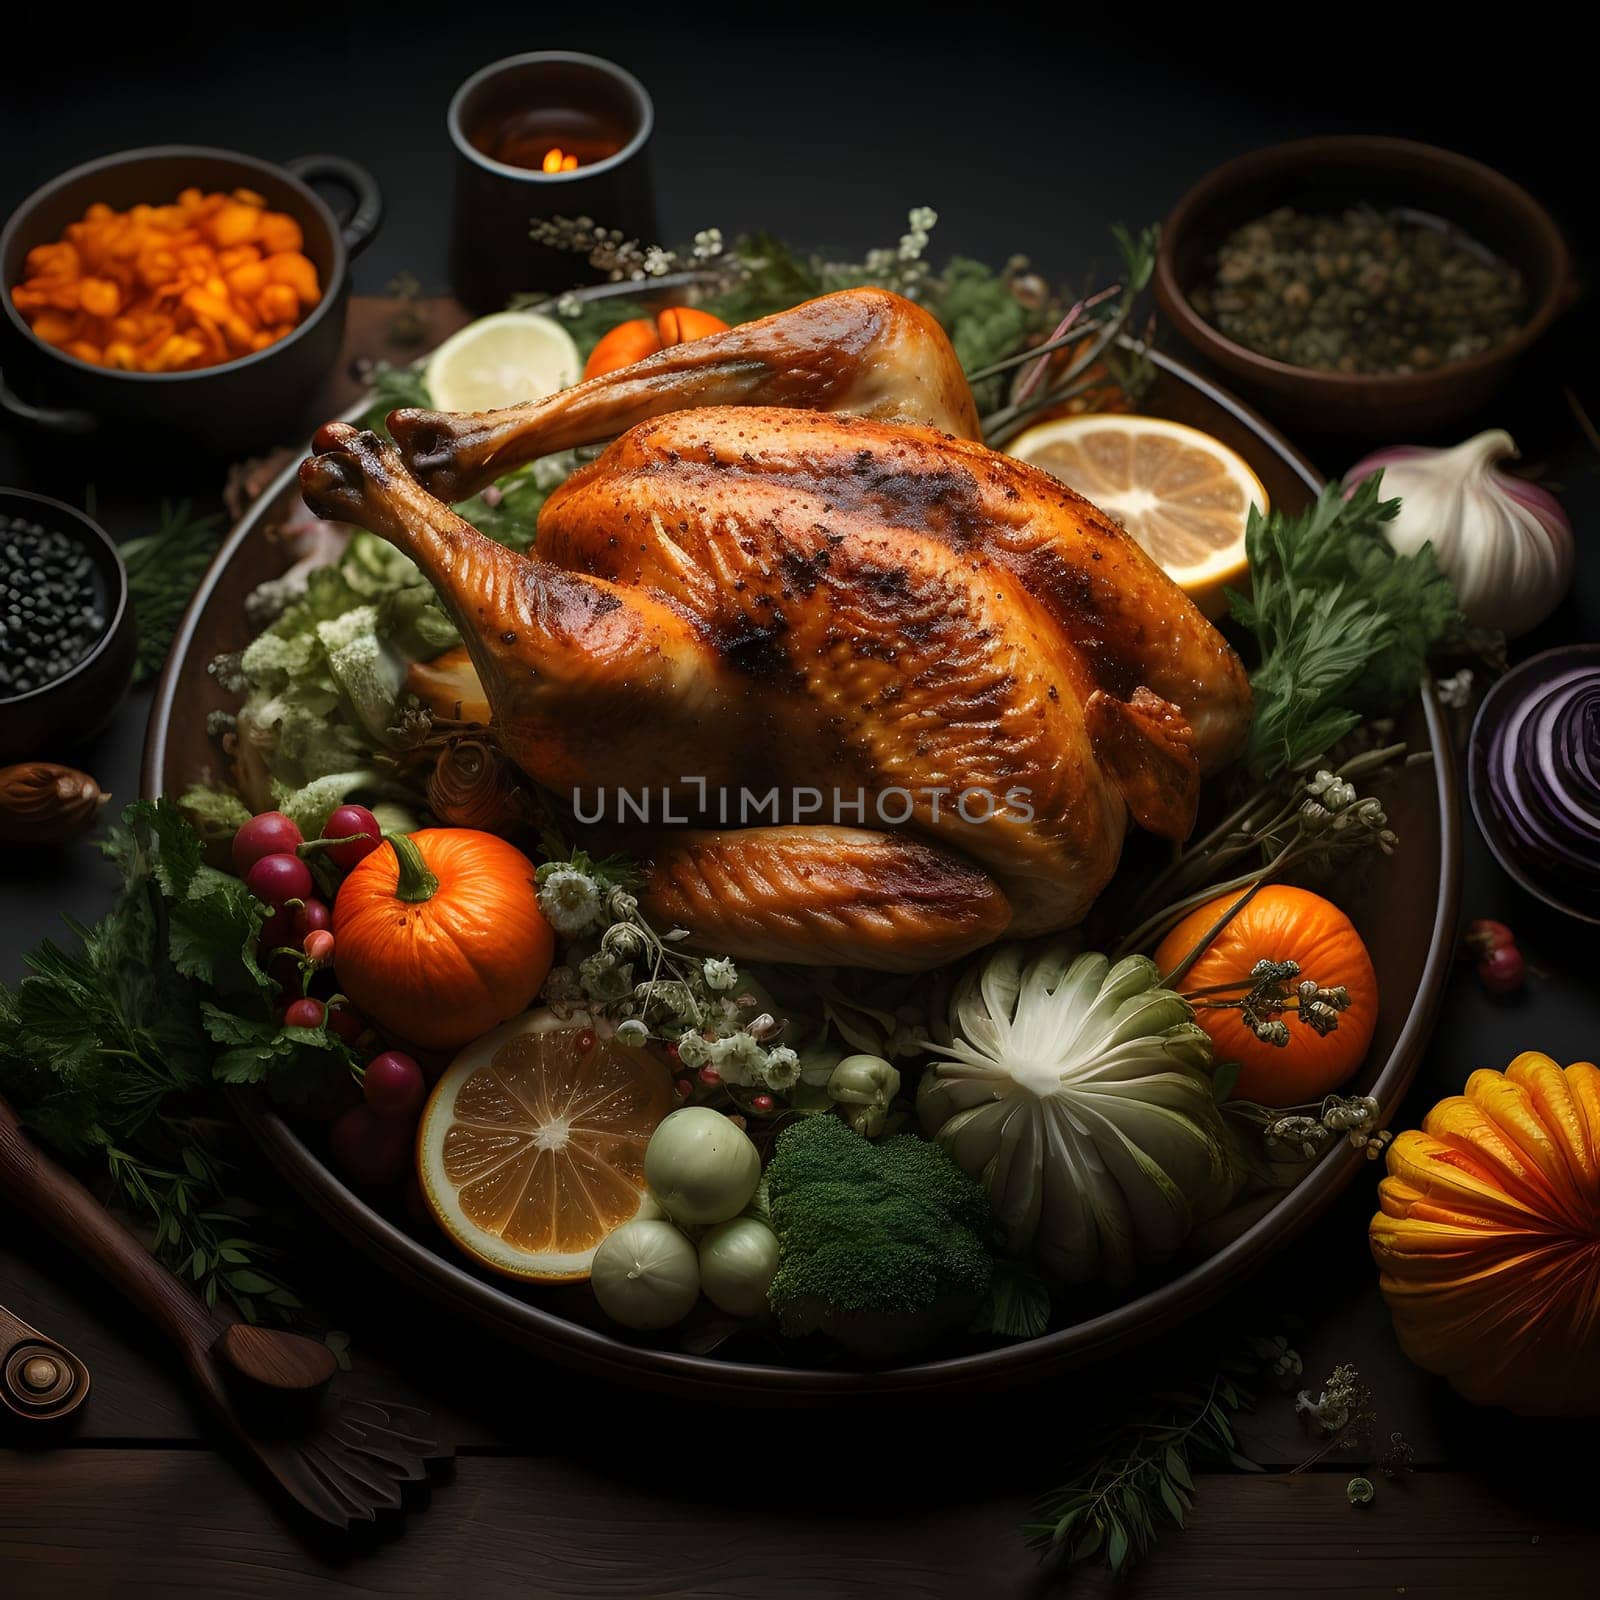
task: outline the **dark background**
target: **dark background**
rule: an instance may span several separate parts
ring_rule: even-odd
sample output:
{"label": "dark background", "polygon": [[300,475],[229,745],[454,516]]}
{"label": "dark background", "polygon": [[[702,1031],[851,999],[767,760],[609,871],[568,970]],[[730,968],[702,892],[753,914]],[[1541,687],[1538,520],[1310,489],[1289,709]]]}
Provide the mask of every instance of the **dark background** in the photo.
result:
{"label": "dark background", "polygon": [[[1478,156],[1523,182],[1556,211],[1589,274],[1593,89],[1580,42],[1545,39],[1538,19],[1448,25],[1469,40],[1317,10],[1266,26],[1214,11],[1167,23],[1127,7],[1039,14],[1029,8],[774,15],[763,23],[718,7],[574,10],[566,22],[550,8],[252,7],[248,15],[192,7],[124,8],[115,18],[58,4],[32,13],[0,61],[0,215],[57,172],[111,150],[158,142],[212,143],[275,159],[329,150],[368,164],[388,197],[384,229],[355,266],[356,293],[376,294],[408,272],[430,293],[446,288],[450,152],[442,121],[451,90],[478,65],[519,50],[564,46],[612,57],[636,72],[656,99],[654,164],[667,243],[714,224],[729,235],[755,225],[852,256],[897,239],[914,204],[939,210],[931,256],[1028,254],[1046,275],[1069,280],[1114,265],[1108,226],[1157,220],[1203,171],[1245,150],[1316,132],[1378,132],[1418,137]],[[1464,1408],[1403,1363],[1391,1344],[1361,1236],[1372,1188],[1363,1182],[1270,1276],[1263,1292],[1302,1311],[1308,1363],[1353,1359],[1386,1368],[1382,1427],[1403,1427],[1432,1457],[1514,1481],[1543,1439]],[[1452,983],[1437,1037],[1397,1125],[1409,1125],[1471,1072],[1535,1047],[1566,1061],[1594,1056],[1600,1027],[1591,933],[1538,909],[1494,868],[1467,815],[1462,914],[1505,918],[1518,932],[1533,969],[1522,997],[1490,1001],[1464,967]],[[1514,655],[1600,633],[1600,454],[1584,439],[1562,394],[1567,386],[1600,418],[1592,307],[1585,305],[1557,331],[1542,365],[1497,414],[1572,510],[1581,553],[1575,597]],[[0,863],[0,981],[15,981],[24,949],[56,931],[60,912],[91,920],[101,911],[112,880],[90,848]],[[119,538],[147,531],[154,497],[97,479],[90,460],[51,460],[0,427],[0,481],[81,501],[92,483],[102,518]],[[951,1505],[962,1498],[961,1474],[994,1446],[993,1425],[979,1407],[924,1424]],[[137,691],[114,728],[78,757],[122,800],[133,797],[149,692]],[[622,1492],[600,1447],[571,1432],[546,1448],[585,1457],[603,1492]],[[543,1419],[484,1405],[486,1438],[536,1438]],[[404,1361],[407,1336],[368,1317],[363,1359]],[[1007,1469],[1028,1488],[1048,1482],[1049,1440],[1034,1438]],[[382,1294],[362,1265],[327,1262],[351,1301]],[[221,485],[212,469],[176,475],[167,492],[214,500]],[[1299,439],[1327,473],[1343,471],[1357,446]],[[573,1402],[615,1419],[640,1413],[575,1383]],[[56,1277],[54,1261],[20,1243],[20,1283]],[[894,1513],[941,1511],[938,1493]],[[127,1319],[99,1301],[108,1328]]]}

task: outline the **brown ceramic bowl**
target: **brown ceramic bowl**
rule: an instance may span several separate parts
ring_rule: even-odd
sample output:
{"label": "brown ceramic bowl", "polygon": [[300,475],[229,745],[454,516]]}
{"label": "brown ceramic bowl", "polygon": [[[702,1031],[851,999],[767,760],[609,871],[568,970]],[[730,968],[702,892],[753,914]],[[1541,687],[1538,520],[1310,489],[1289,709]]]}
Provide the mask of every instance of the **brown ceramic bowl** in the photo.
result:
{"label": "brown ceramic bowl", "polygon": [[[1155,292],[1162,312],[1185,339],[1277,419],[1309,430],[1400,437],[1440,428],[1469,415],[1489,401],[1569,302],[1573,292],[1570,256],[1560,230],[1545,209],[1517,184],[1472,159],[1434,146],[1386,137],[1349,136],[1306,139],[1249,153],[1212,171],[1184,195],[1163,224],[1155,272]],[[1513,336],[1489,351],[1421,374],[1351,375],[1298,367],[1259,354],[1227,338],[1198,314],[1189,295],[1213,268],[1218,246],[1230,231],[1281,206],[1321,212],[1360,202],[1417,213],[1456,227],[1521,271],[1528,292],[1529,318]]]}

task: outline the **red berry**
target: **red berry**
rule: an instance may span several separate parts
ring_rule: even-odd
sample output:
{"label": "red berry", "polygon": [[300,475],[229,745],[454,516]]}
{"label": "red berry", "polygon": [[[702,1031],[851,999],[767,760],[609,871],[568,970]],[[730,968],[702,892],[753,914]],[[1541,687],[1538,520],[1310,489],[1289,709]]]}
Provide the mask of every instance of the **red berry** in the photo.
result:
{"label": "red berry", "polygon": [[1489,993],[1496,995],[1508,995],[1522,988],[1524,978],[1524,959],[1515,944],[1503,944],[1491,949],[1477,964],[1477,971],[1480,982]]}
{"label": "red berry", "polygon": [[1470,923],[1465,933],[1465,944],[1475,954],[1483,958],[1495,949],[1516,945],[1515,936],[1505,923],[1492,919],[1477,919]]}
{"label": "red berry", "polygon": [[366,1021],[359,1012],[346,1003],[329,1006],[326,1015],[326,1025],[331,1032],[347,1043],[355,1043],[366,1029]]}
{"label": "red berry", "polygon": [[322,1027],[327,1009],[321,1001],[307,997],[292,1001],[285,1009],[283,1019],[285,1024],[290,1027],[316,1029]]}
{"label": "red berry", "polygon": [[293,821],[279,811],[269,811],[254,816],[237,831],[232,842],[232,858],[235,870],[243,878],[256,862],[267,856],[282,853],[292,854],[302,842],[301,832]]}
{"label": "red berry", "polygon": [[698,1069],[698,1076],[702,1084],[709,1086],[714,1086],[721,1083],[722,1076],[719,1070],[709,1064]]}
{"label": "red berry", "polygon": [[306,955],[316,966],[326,966],[332,961],[334,953],[334,935],[326,930],[318,930],[306,935],[303,941],[303,948]]}
{"label": "red berry", "polygon": [[426,1092],[426,1084],[420,1067],[412,1058],[399,1052],[390,1051],[380,1054],[367,1064],[363,1079],[363,1090],[367,1104],[376,1115],[385,1118],[412,1118],[420,1107]]}
{"label": "red berry", "polygon": [[752,1109],[758,1112],[765,1113],[772,1111],[775,1103],[772,1096],[764,1093],[753,1097],[751,1103]]}
{"label": "red berry", "polygon": [[250,867],[245,877],[245,882],[251,893],[268,904],[281,908],[287,901],[308,898],[313,886],[312,874],[304,861],[291,853],[276,853],[263,856]]}
{"label": "red berry", "polygon": [[336,866],[348,870],[371,853],[382,842],[382,829],[373,813],[365,807],[351,804],[338,807],[330,815],[322,831],[322,838],[345,841],[329,848],[326,853]]}
{"label": "red berry", "polygon": [[361,1103],[345,1111],[334,1124],[330,1137],[332,1153],[337,1166],[350,1179],[360,1186],[377,1187],[389,1184],[399,1179],[408,1166],[412,1141],[412,1129],[407,1123],[377,1116],[369,1105]]}
{"label": "red berry", "polygon": [[296,941],[301,941],[308,933],[331,928],[331,912],[326,903],[312,897],[293,910],[293,929]]}

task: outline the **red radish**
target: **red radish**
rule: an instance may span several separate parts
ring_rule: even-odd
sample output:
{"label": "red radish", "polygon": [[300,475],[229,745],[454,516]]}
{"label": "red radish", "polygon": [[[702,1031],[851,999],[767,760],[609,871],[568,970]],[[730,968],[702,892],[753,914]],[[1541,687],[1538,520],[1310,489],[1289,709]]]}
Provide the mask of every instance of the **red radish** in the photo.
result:
{"label": "red radish", "polygon": [[329,929],[332,921],[330,908],[320,899],[308,899],[293,912],[293,929],[297,940],[303,940],[306,935],[315,931]]}
{"label": "red radish", "polygon": [[313,885],[310,869],[299,857],[288,853],[277,853],[263,856],[250,867],[245,877],[245,882],[251,893],[268,904],[281,908],[290,900],[303,900],[310,895]]}
{"label": "red radish", "polygon": [[306,956],[318,966],[326,966],[332,961],[334,953],[334,936],[326,930],[319,930],[308,933],[303,941],[303,948]]}
{"label": "red radish", "polygon": [[283,853],[292,854],[303,841],[301,831],[290,818],[278,811],[268,811],[254,816],[237,831],[232,842],[232,859],[236,873],[243,878],[262,857]]}
{"label": "red radish", "polygon": [[376,1056],[366,1067],[363,1077],[363,1091],[367,1104],[378,1116],[386,1118],[412,1118],[420,1107],[426,1092],[426,1083],[420,1067],[412,1058],[399,1052],[389,1051]]}
{"label": "red radish", "polygon": [[1480,982],[1491,995],[1508,995],[1522,988],[1525,972],[1524,961],[1520,952],[1513,943],[1492,948],[1477,964],[1477,971]]}
{"label": "red radish", "polygon": [[328,1006],[326,1014],[326,1025],[329,1030],[346,1043],[355,1043],[365,1031],[367,1026],[366,1019],[354,1008],[343,1002]]}
{"label": "red radish", "polygon": [[319,1028],[323,1025],[327,1009],[321,1001],[307,997],[295,1000],[286,1007],[283,1019],[286,1026],[312,1029]]}
{"label": "red radish", "polygon": [[382,829],[373,813],[366,807],[351,804],[338,807],[330,815],[322,830],[322,838],[344,841],[329,847],[326,854],[343,871],[353,867],[381,843]]}
{"label": "red radish", "polygon": [[1470,950],[1481,957],[1498,948],[1516,945],[1515,936],[1507,925],[1494,919],[1476,919],[1468,925],[1464,941]]}

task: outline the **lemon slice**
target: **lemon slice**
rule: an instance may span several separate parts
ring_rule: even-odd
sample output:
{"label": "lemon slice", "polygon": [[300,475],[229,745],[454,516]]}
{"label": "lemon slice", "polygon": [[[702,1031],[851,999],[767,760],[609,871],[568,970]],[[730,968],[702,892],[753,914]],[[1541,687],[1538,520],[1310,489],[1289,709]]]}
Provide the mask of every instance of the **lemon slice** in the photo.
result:
{"label": "lemon slice", "polygon": [[1239,587],[1248,574],[1244,535],[1251,505],[1268,510],[1268,496],[1258,477],[1240,456],[1217,439],[1197,429],[1160,418],[1114,414],[1092,414],[1051,420],[1027,430],[1008,446],[1009,453],[1054,475],[1114,518],[1209,616],[1216,617],[1225,609],[1225,586]]}
{"label": "lemon slice", "polygon": [[447,411],[484,411],[542,398],[577,381],[583,363],[568,331],[551,318],[532,312],[502,312],[473,321],[439,346],[426,362],[425,379],[434,407]]}
{"label": "lemon slice", "polygon": [[601,1038],[582,1016],[563,1020],[539,1010],[497,1028],[462,1050],[434,1088],[419,1122],[416,1157],[420,1188],[437,1223],[461,1249],[485,1265],[514,1278],[550,1282],[587,1279],[597,1246],[616,1228],[640,1215],[655,1215],[646,1193],[643,1161],[650,1135],[677,1102],[669,1071],[649,1048],[629,1048]]}

